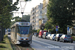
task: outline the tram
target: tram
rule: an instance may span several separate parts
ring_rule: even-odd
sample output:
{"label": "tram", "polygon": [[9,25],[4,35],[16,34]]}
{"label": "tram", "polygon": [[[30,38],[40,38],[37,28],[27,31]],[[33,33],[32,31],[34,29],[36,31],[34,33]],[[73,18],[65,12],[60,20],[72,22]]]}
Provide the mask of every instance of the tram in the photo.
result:
{"label": "tram", "polygon": [[16,44],[31,44],[32,42],[32,33],[30,31],[30,26],[31,28],[30,22],[18,22],[14,23],[11,27],[11,40]]}

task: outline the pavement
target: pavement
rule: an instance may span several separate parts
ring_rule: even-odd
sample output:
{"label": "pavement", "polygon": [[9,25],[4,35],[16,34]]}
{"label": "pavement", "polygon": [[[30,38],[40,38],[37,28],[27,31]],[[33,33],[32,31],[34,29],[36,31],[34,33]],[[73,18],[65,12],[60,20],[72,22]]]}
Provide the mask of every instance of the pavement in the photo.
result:
{"label": "pavement", "polygon": [[33,36],[32,41],[31,47],[35,49],[36,50],[75,50],[75,40],[74,43],[65,43],[57,41],[53,41],[48,39],[39,38],[35,36]]}
{"label": "pavement", "polygon": [[75,41],[72,42],[75,43]]}

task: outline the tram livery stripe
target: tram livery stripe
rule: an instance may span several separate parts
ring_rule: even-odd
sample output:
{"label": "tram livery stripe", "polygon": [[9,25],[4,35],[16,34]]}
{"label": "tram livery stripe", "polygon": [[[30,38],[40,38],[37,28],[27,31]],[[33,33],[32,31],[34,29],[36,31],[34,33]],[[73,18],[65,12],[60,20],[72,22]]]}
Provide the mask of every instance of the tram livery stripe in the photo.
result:
{"label": "tram livery stripe", "polygon": [[20,36],[21,36],[18,32],[17,34]]}

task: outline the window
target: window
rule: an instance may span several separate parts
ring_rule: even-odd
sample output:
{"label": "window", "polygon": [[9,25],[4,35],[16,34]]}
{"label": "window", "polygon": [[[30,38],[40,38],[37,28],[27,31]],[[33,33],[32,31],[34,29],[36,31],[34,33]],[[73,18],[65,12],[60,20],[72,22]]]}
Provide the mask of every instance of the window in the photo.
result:
{"label": "window", "polygon": [[29,32],[30,27],[29,26],[27,27],[19,26],[20,34],[28,34]]}

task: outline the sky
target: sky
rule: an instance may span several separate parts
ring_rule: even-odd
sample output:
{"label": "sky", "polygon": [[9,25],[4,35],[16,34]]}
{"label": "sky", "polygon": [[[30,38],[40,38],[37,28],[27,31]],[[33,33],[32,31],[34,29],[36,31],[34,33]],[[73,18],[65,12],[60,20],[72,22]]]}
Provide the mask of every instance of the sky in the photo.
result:
{"label": "sky", "polygon": [[[19,11],[16,12],[15,10],[13,17],[18,16],[22,17],[22,15],[20,12],[21,12],[21,8],[24,8],[24,14],[23,15],[26,14],[30,14],[32,8],[35,7],[41,3],[43,3],[43,0],[30,0],[32,1],[28,1],[26,4],[26,5],[25,7],[25,2],[19,2],[19,5],[18,3],[17,7],[21,7],[19,10]],[[13,0],[13,4],[15,1],[17,0]],[[23,5],[24,6],[22,6],[22,5]]]}

